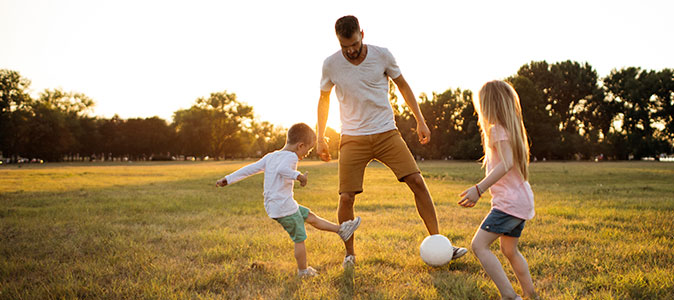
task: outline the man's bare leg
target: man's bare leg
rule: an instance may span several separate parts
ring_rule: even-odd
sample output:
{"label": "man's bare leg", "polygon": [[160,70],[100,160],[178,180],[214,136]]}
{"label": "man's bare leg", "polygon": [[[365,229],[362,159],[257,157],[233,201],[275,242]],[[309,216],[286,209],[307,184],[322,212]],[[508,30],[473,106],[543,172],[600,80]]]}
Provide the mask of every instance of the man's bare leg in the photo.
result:
{"label": "man's bare leg", "polygon": [[425,225],[430,235],[439,234],[439,227],[434,204],[428,189],[423,178],[420,173],[414,173],[403,178],[404,181],[409,187],[414,194],[415,201],[417,210]]}
{"label": "man's bare leg", "polygon": [[[355,193],[351,192],[349,193],[341,193],[338,208],[338,220],[340,224],[346,221],[354,219],[354,211]],[[354,246],[354,235],[350,239],[345,242],[346,255],[355,255]]]}

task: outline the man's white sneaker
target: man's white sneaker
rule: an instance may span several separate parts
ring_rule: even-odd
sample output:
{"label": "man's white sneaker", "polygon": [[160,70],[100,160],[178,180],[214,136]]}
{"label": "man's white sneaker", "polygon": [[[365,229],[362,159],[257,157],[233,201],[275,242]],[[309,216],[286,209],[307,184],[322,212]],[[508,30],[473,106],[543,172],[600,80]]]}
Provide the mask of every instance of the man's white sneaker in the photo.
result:
{"label": "man's white sneaker", "polygon": [[355,255],[346,255],[343,262],[343,268],[349,268],[347,267],[353,268],[355,264]]}
{"label": "man's white sneaker", "polygon": [[469,251],[465,248],[457,247],[453,247],[453,253],[452,260],[455,259],[459,258],[466,254]]}
{"label": "man's white sneaker", "polygon": [[313,268],[310,266],[308,266],[307,269],[302,270],[298,270],[298,276],[301,277],[312,277],[317,275],[317,271]]}
{"label": "man's white sneaker", "polygon": [[354,232],[359,226],[361,221],[361,217],[356,217],[355,219],[343,222],[344,223],[340,224],[340,228],[338,232],[337,232],[344,242],[350,239]]}

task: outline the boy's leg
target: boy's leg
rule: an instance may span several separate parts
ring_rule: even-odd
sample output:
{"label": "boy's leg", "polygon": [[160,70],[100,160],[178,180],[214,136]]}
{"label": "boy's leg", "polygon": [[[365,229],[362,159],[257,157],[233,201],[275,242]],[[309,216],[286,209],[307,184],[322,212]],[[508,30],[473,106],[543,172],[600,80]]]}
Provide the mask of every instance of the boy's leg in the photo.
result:
{"label": "boy's leg", "polygon": [[509,261],[522,288],[525,298],[531,298],[535,300],[536,296],[532,279],[529,270],[528,264],[525,258],[522,256],[517,247],[519,238],[507,236],[504,235],[500,237],[501,249],[502,252]]}
{"label": "boy's leg", "polygon": [[307,269],[307,264],[306,249],[304,241],[297,243],[294,244],[294,255],[296,259],[298,267],[298,270],[302,270]]}
{"label": "boy's leg", "polygon": [[491,251],[489,247],[499,236],[499,234],[488,232],[482,229],[478,229],[471,243],[471,248],[475,254],[488,275],[496,285],[503,299],[515,299],[517,295],[507,277],[499,260]]}
{"label": "boy's leg", "polygon": [[328,221],[318,216],[311,212],[309,212],[308,216],[305,221],[317,229],[324,231],[337,232],[339,231],[340,227],[340,226],[334,223]]}

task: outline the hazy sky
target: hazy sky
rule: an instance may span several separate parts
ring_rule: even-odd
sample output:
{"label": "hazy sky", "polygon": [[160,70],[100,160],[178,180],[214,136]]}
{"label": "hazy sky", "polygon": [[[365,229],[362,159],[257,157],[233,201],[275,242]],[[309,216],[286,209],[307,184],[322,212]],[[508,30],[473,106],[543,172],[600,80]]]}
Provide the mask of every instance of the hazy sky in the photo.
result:
{"label": "hazy sky", "polygon": [[[94,115],[109,117],[117,114],[123,118],[160,116],[170,122],[176,110],[190,107],[198,97],[207,97],[210,93],[226,90],[252,106],[259,119],[287,127],[296,122],[315,124],[322,61],[340,48],[334,33],[334,20],[348,13],[357,16],[365,33],[364,42],[389,48],[416,95],[454,88],[477,90],[487,80],[503,78],[514,74],[520,66],[534,60],[545,60],[551,63],[568,59],[591,64],[603,77],[614,68],[633,66],[657,70],[674,67],[673,1],[296,1],[74,1],[0,0],[0,68],[15,70],[32,81],[31,90],[34,95],[46,88],[60,88],[85,94],[95,100]],[[337,100],[333,93],[329,125],[336,128],[339,124]]]}

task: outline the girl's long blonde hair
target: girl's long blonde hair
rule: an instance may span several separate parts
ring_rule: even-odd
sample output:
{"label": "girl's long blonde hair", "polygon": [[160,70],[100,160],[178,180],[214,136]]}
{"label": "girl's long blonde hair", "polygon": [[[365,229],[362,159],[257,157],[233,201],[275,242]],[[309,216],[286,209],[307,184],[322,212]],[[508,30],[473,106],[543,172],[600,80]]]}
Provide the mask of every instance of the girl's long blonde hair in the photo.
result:
{"label": "girl's long blonde hair", "polygon": [[[490,130],[494,125],[501,125],[505,129],[509,136],[509,140],[513,155],[513,166],[516,166],[524,180],[528,180],[529,151],[529,147],[526,130],[523,123],[522,112],[518,95],[512,86],[504,81],[498,80],[486,82],[480,90],[477,99],[474,103],[478,114],[484,152],[485,156],[489,156]],[[500,149],[496,147],[501,159],[505,163]],[[486,165],[487,159],[483,159],[483,166]],[[505,166],[508,169],[512,166]]]}

